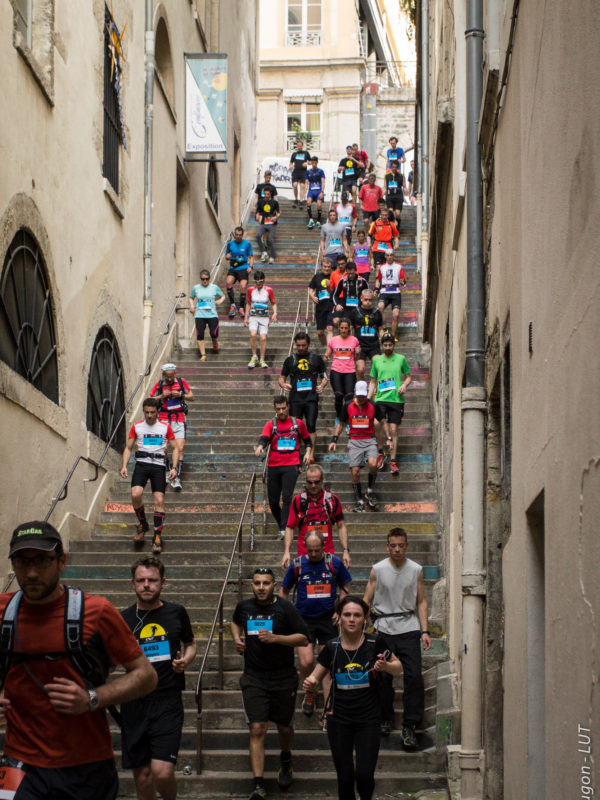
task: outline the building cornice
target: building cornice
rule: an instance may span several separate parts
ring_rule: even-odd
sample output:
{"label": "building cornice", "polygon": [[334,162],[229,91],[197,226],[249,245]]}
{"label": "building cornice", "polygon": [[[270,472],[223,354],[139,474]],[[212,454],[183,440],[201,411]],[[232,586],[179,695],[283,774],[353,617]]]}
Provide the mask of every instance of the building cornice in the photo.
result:
{"label": "building cornice", "polygon": [[338,67],[355,66],[362,69],[366,63],[365,60],[359,57],[354,58],[340,59],[330,58],[311,59],[307,60],[306,59],[262,60],[259,63],[260,70],[289,70],[293,68],[308,69],[322,67]]}

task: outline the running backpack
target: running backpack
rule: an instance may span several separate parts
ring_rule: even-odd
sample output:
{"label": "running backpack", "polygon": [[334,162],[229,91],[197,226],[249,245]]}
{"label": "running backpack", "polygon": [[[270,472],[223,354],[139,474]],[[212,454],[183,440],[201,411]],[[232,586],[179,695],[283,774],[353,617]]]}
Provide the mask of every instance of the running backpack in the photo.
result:
{"label": "running backpack", "polygon": [[[187,416],[189,408],[184,399],[185,389],[182,382],[181,378],[177,377],[177,381],[183,397],[179,398],[182,412]],[[161,378],[158,383],[157,393],[162,395],[162,391],[164,384],[164,382]],[[168,412],[166,413],[170,413],[174,414],[179,413],[178,411]]]}
{"label": "running backpack", "polygon": [[[331,574],[336,585],[340,586],[338,579],[333,566],[331,553],[324,553],[324,557],[325,563]],[[302,556],[297,556],[293,561],[295,586],[297,586],[299,578],[301,577]],[[309,572],[304,574],[310,574]]]}
{"label": "running backpack", "polygon": [[[278,435],[277,426],[277,417],[275,417],[272,422],[272,429],[271,433],[269,437],[269,442],[271,442],[275,435]],[[293,430],[299,438],[300,436],[299,427],[297,419],[294,417],[290,417],[293,426]],[[284,433],[291,433],[291,431],[288,431]]]}
{"label": "running backpack", "polygon": [[[334,523],[333,514],[333,494],[328,490],[324,490],[323,497],[323,504],[329,524],[333,527]],[[304,520],[310,504],[310,500],[305,489],[300,495],[300,505],[298,514],[298,518],[300,523]],[[316,505],[315,501],[312,502]]]}

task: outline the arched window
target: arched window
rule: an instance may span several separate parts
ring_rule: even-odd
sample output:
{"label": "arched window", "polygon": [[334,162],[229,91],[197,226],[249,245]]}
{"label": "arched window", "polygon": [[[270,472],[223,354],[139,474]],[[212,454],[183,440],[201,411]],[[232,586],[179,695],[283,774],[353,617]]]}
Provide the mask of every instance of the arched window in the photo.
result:
{"label": "arched window", "polygon": [[175,108],[174,83],[174,73],[168,31],[164,18],[160,18],[157,25],[155,40],[155,52],[156,70],[163,89],[172,107]]}
{"label": "arched window", "polygon": [[57,351],[51,293],[48,284],[46,268],[41,251],[34,237],[22,227],[14,236],[5,256],[0,282],[0,358],[55,403],[58,403],[58,374]]}
{"label": "arched window", "polygon": [[[124,408],[124,397],[121,361],[117,344],[111,329],[104,325],[97,334],[93,349],[89,371],[87,399],[87,429],[104,441],[108,442],[116,424],[123,414]],[[125,447],[125,418],[119,424],[118,431],[110,446],[120,451]]]}
{"label": "arched window", "polygon": [[215,211],[218,215],[218,195],[219,191],[218,180],[218,173],[216,165],[214,161],[209,162],[207,180],[207,193]]}

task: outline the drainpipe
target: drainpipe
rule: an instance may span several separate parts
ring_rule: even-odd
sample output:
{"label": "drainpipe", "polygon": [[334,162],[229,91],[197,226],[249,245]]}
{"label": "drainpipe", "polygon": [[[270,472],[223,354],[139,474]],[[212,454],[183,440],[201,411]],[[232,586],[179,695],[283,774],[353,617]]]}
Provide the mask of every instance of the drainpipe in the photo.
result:
{"label": "drainpipe", "polygon": [[429,236],[429,84],[429,0],[421,0],[421,93],[420,126],[421,152],[419,178],[419,184],[421,195],[420,245],[421,257],[421,277],[424,281],[422,295],[423,303],[426,297],[427,283]]}
{"label": "drainpipe", "polygon": [[144,297],[143,352],[142,363],[146,365],[148,354],[153,302],[152,304],[152,184],[153,162],[153,98],[155,63],[155,37],[153,29],[153,0],[146,0],[145,7],[145,128],[144,151],[144,233],[143,237],[144,283]]}
{"label": "drainpipe", "polygon": [[485,597],[484,534],[484,481],[486,393],[485,388],[485,323],[483,249],[483,191],[478,127],[483,87],[483,0],[467,0],[466,60],[467,84],[467,296],[466,386],[462,393],[463,432],[464,440],[463,493],[462,618],[463,622],[462,663],[461,745],[459,756],[461,775],[461,798],[468,800],[482,797],[483,752],[482,747],[482,674]]}

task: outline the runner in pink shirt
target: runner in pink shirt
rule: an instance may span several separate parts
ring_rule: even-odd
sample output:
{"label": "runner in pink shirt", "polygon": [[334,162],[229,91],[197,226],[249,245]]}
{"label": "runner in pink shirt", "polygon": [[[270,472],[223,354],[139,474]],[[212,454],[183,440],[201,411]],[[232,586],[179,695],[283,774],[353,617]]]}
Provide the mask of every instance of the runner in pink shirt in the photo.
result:
{"label": "runner in pink shirt", "polygon": [[353,399],[356,380],[356,360],[360,353],[360,344],[357,338],[350,334],[351,328],[351,322],[345,317],[341,317],[339,324],[339,335],[334,337],[329,341],[324,357],[325,363],[333,358],[330,376],[331,386],[335,396],[335,407],[337,420],[336,426],[340,420],[345,420],[347,406]]}

